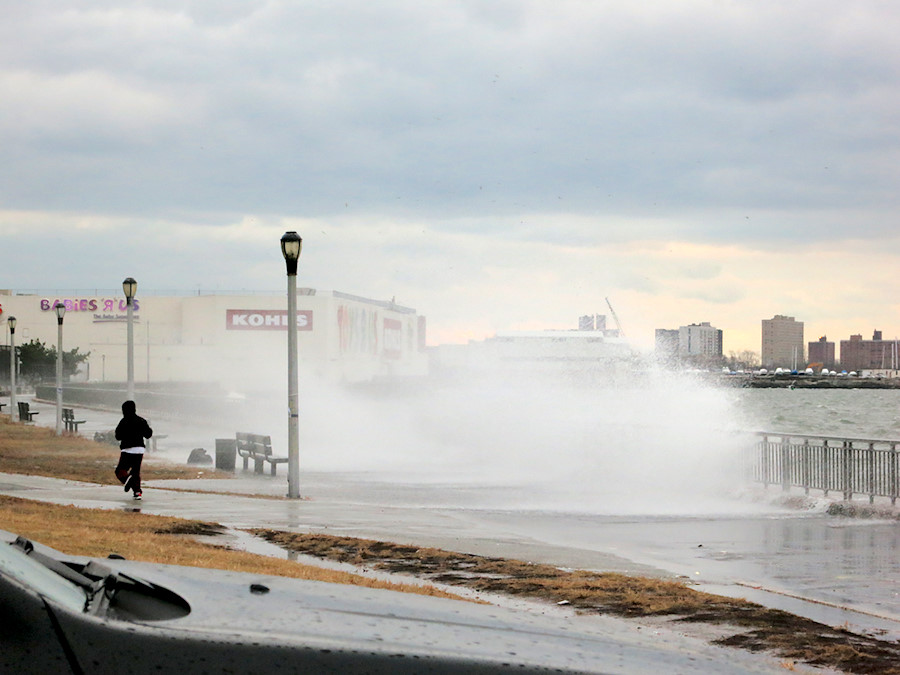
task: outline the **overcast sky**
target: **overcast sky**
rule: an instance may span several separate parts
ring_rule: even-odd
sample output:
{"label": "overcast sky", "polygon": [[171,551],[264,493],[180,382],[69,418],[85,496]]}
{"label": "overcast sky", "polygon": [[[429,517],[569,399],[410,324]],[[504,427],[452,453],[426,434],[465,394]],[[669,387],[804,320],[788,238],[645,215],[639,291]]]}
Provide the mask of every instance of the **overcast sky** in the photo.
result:
{"label": "overcast sky", "polygon": [[285,230],[296,229],[304,239],[299,284],[395,301],[428,316],[429,344],[481,339],[501,330],[576,327],[579,314],[608,313],[607,296],[636,347],[652,347],[654,329],[708,321],[725,332],[725,351],[760,350],[760,319],[787,313],[806,323],[806,339],[846,339],[851,333],[900,335],[898,191],[900,172],[900,4],[877,0],[753,1],[447,0],[312,1],[194,0],[104,1],[0,0],[0,289],[112,289],[133,275],[142,290],[284,290],[284,266],[278,240]]}

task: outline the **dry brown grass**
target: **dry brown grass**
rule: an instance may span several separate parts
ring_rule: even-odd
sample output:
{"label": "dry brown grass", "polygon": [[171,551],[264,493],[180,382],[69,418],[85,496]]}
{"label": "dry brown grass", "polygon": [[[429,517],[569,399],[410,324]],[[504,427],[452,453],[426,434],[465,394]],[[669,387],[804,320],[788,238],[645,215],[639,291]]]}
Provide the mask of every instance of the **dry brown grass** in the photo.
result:
{"label": "dry brown grass", "polygon": [[67,554],[106,558],[111,553],[118,553],[130,560],[252,573],[355,585],[460,599],[458,595],[451,594],[434,587],[381,581],[363,576],[230,549],[195,540],[194,535],[219,533],[223,530],[218,524],[132,512],[74,508],[0,495],[0,528],[23,536]]}
{"label": "dry brown grass", "polygon": [[[6,415],[0,415],[0,472],[54,477],[103,484],[118,484],[113,472],[119,456],[118,448],[68,433],[58,436],[53,429],[32,426],[13,421]],[[147,480],[202,478],[229,478],[233,475],[206,467],[199,471],[195,468],[159,461],[148,455],[142,468],[142,479]]]}
{"label": "dry brown grass", "polygon": [[582,571],[567,571],[553,566],[508,559],[478,556],[425,547],[404,546],[385,542],[348,537],[286,532],[267,529],[253,529],[253,533],[286,549],[335,561],[368,566],[389,572],[416,574],[444,584],[466,586],[482,592],[497,592],[571,604],[575,608],[610,612],[623,616],[638,616],[684,614],[717,609],[721,606],[750,606],[747,602],[699,592],[679,581],[628,576],[616,573],[597,573]]}
{"label": "dry brown grass", "polygon": [[620,574],[562,570],[552,566],[452,552],[430,548],[419,548],[363,539],[257,529],[254,533],[289,550],[392,572],[407,572],[432,581],[496,593],[503,593],[567,604],[579,611],[628,617],[669,616],[674,621],[712,624],[729,627],[734,633],[715,642],[755,651],[768,651],[786,659],[835,668],[850,673],[900,675],[900,647],[895,643],[853,634],[840,627],[831,627],[778,610],[773,610],[745,600],[728,598],[694,590],[680,581],[635,577]]}

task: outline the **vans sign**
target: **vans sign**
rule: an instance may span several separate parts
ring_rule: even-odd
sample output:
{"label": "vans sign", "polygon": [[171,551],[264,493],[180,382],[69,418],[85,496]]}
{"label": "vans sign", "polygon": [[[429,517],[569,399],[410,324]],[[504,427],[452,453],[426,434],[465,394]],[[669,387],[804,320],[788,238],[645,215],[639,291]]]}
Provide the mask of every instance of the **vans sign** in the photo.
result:
{"label": "vans sign", "polygon": [[[226,311],[226,330],[288,330],[288,314],[286,310],[252,310],[230,309]],[[313,327],[312,310],[297,310],[297,330],[311,331]]]}

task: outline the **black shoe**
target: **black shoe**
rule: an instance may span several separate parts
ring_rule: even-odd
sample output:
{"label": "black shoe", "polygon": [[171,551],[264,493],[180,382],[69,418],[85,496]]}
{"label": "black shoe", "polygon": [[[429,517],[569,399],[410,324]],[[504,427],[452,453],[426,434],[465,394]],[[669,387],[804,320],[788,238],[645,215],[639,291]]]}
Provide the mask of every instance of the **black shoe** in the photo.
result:
{"label": "black shoe", "polygon": [[135,492],[133,495],[133,499],[136,500],[142,500],[142,493],[140,492]]}

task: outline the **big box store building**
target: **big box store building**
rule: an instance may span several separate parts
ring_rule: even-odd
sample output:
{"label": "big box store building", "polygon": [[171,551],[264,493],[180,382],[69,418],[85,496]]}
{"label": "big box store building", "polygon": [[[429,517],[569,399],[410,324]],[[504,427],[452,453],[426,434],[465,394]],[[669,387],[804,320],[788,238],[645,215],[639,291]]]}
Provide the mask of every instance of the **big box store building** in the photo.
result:
{"label": "big box store building", "polygon": [[[246,392],[280,389],[287,377],[287,324],[286,295],[254,293],[250,294],[141,295],[139,288],[133,310],[134,366],[136,388],[148,383],[189,382],[215,384],[229,391]],[[300,377],[317,377],[334,382],[366,382],[386,378],[406,378],[426,374],[425,319],[410,308],[335,291],[299,290],[297,305],[298,346]],[[63,328],[63,352],[76,348],[90,355],[74,380],[89,382],[125,382],[127,375],[127,306],[122,293],[51,293],[0,290],[0,325],[2,344],[10,345],[7,317],[16,316],[15,342],[18,346],[35,339],[55,348],[59,334],[54,306],[61,301],[66,307]]]}

